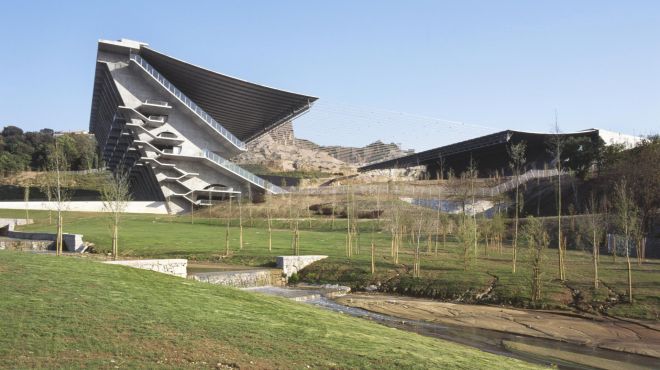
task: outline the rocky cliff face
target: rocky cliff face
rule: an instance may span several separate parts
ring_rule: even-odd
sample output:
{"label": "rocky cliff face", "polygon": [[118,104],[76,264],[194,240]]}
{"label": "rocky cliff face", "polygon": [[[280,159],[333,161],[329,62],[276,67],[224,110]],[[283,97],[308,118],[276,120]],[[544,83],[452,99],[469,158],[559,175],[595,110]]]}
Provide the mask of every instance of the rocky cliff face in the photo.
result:
{"label": "rocky cliff face", "polygon": [[361,148],[336,146],[320,146],[308,140],[295,138],[292,123],[288,122],[248,143],[248,151],[232,159],[239,164],[257,165],[275,172],[304,171],[322,172],[345,175],[355,173],[357,168],[364,164],[399,157],[410,153],[401,150],[397,144],[385,144],[379,141]]}
{"label": "rocky cliff face", "polygon": [[248,143],[248,151],[232,159],[239,164],[257,165],[275,172],[306,171],[315,171],[337,174],[354,173],[356,168],[333,157],[311,142],[305,143],[298,143],[298,139],[294,137],[292,124],[288,122]]}

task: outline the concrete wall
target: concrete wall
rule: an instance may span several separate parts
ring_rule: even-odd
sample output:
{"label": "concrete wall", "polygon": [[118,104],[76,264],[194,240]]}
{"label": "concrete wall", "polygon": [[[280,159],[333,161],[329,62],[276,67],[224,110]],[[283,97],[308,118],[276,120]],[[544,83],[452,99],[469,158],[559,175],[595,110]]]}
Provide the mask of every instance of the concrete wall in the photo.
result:
{"label": "concrete wall", "polygon": [[110,264],[121,265],[136,268],[154,271],[184,278],[187,276],[187,259],[153,259],[151,260],[134,260],[110,261],[104,262]]}
{"label": "concrete wall", "polygon": [[288,279],[293,273],[296,273],[314,262],[327,258],[329,256],[321,255],[304,255],[302,256],[280,256],[276,257],[277,267],[281,269]]}
{"label": "concrete wall", "polygon": [[[30,232],[8,231],[6,236],[10,238],[28,240],[46,240],[54,242],[56,241],[56,233]],[[80,253],[84,252],[86,248],[83,241],[83,235],[79,234],[71,234],[63,233],[63,244],[67,251]]]}
{"label": "concrete wall", "polygon": [[[33,223],[33,219],[9,219],[5,218],[0,220],[0,236],[4,236],[16,239],[38,241],[49,241],[54,242],[56,239],[56,233],[34,232],[24,232],[14,231],[15,225],[24,225]],[[83,235],[79,234],[63,234],[63,239],[64,247],[69,251],[82,253],[86,248],[83,241]]]}
{"label": "concrete wall", "polygon": [[[130,201],[127,206],[125,212],[130,213],[161,214],[168,214],[165,202],[155,201]],[[66,203],[65,208],[66,211],[88,212],[108,212],[101,201],[71,201]],[[38,201],[32,201],[27,204],[29,210],[57,210],[56,202]],[[17,209],[24,210],[26,207],[26,202],[21,201],[13,202],[8,202],[4,201],[0,203],[0,209]]]}
{"label": "concrete wall", "polygon": [[226,271],[199,273],[191,274],[188,278],[194,280],[213,284],[231,286],[241,288],[275,285],[283,285],[283,280],[281,276],[281,271],[269,269],[259,269],[257,270]]}
{"label": "concrete wall", "polygon": [[26,225],[34,223],[33,219],[24,219],[4,218],[0,218],[0,228],[7,226],[8,226],[8,230],[12,231],[16,225]]}

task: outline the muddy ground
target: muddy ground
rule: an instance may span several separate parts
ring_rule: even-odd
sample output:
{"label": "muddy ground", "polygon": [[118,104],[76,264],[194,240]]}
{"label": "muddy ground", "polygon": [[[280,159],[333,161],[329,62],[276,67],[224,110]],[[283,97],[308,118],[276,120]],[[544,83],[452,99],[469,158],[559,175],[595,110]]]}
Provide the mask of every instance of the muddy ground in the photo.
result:
{"label": "muddy ground", "polygon": [[418,320],[500,331],[515,334],[562,341],[600,348],[660,358],[660,323],[635,320],[624,320],[611,317],[580,315],[561,312],[515,309],[493,306],[458,304],[422,299],[376,294],[352,294],[336,299],[340,304],[365,309],[370,311],[411,320]]}

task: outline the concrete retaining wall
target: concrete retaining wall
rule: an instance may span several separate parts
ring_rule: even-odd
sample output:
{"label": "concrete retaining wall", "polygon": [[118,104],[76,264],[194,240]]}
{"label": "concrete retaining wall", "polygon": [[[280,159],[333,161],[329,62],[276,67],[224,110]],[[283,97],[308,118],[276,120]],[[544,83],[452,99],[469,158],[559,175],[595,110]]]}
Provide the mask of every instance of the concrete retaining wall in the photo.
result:
{"label": "concrete retaining wall", "polygon": [[0,228],[7,226],[9,231],[13,231],[16,225],[26,225],[34,223],[33,219],[22,219],[4,218],[0,218]]}
{"label": "concrete retaining wall", "polygon": [[[165,202],[155,201],[130,201],[126,208],[125,213],[168,214],[167,208]],[[66,203],[65,211],[90,212],[108,212],[101,201],[71,201]],[[31,210],[57,210],[55,202],[39,201],[27,202],[27,208]],[[14,202],[2,201],[0,204],[0,209],[15,209],[26,210],[26,202],[18,201]]]}
{"label": "concrete retaining wall", "polygon": [[321,255],[304,255],[302,256],[280,256],[276,257],[277,267],[281,269],[288,279],[293,273],[296,273],[314,262],[327,258],[329,256]]}
{"label": "concrete retaining wall", "polygon": [[185,278],[187,275],[187,259],[154,259],[150,260],[134,260],[110,261],[104,262],[109,264],[122,265],[130,267],[154,271],[167,274]]}
{"label": "concrete retaining wall", "polygon": [[271,285],[282,285],[281,271],[268,269],[260,269],[256,270],[222,271],[189,274],[188,278],[199,281],[213,284],[231,286],[241,288],[266,286]]}
{"label": "concrete retaining wall", "polygon": [[[24,225],[33,223],[33,219],[0,219],[0,236],[5,236],[9,238],[25,240],[46,241],[56,242],[56,233],[34,232],[24,232],[14,231],[14,227],[17,225]],[[83,241],[83,235],[79,234],[68,234],[64,233],[63,238],[64,248],[69,251],[82,253],[86,248]]]}

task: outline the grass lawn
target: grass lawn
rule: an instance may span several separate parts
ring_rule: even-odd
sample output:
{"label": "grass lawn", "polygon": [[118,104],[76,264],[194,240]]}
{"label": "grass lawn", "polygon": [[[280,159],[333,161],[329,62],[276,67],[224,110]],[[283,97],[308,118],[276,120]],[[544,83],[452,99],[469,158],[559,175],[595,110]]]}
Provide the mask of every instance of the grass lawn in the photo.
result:
{"label": "grass lawn", "polygon": [[90,259],[3,251],[0,258],[0,367],[9,368],[43,367],[170,368],[230,367],[253,368],[493,368],[520,369],[537,367],[520,361],[489,354],[463,346],[381,326],[362,319],[353,318],[282,299],[244,292],[236,289],[201,283],[128,267],[101,264]]}
{"label": "grass lawn", "polygon": [[[450,238],[446,245],[440,244],[439,253],[424,253],[421,258],[421,279],[412,279],[413,247],[409,245],[402,246],[398,265],[390,255],[390,237],[388,232],[375,233],[373,237],[376,245],[376,274],[370,275],[370,263],[371,221],[361,222],[360,253],[349,259],[345,255],[345,220],[337,220],[335,230],[331,229],[329,219],[314,218],[311,231],[307,221],[300,221],[300,254],[324,254],[331,257],[309,267],[302,276],[305,280],[313,282],[337,282],[359,288],[380,282],[386,290],[409,295],[468,301],[494,283],[491,303],[529,306],[531,277],[526,248],[521,248],[519,252],[518,272],[512,275],[510,249],[507,245],[502,254],[493,250],[485,251],[482,244],[466,272],[463,267],[462,248]],[[203,261],[221,261],[226,263],[257,266],[273,264],[277,255],[291,254],[291,233],[287,220],[274,221],[273,250],[268,251],[268,233],[263,219],[255,219],[251,228],[247,216],[244,222],[244,246],[239,250],[239,232],[236,226],[230,228],[230,257],[225,257],[225,220],[204,218],[204,212],[198,212],[193,225],[189,216],[124,215],[120,232],[120,254],[126,257],[157,258],[179,257]],[[557,280],[557,249],[547,249],[543,265],[543,308],[565,308],[574,302],[574,292],[583,309],[607,307],[607,300],[612,297],[623,299],[627,289],[627,275],[625,259],[620,257],[613,263],[611,256],[601,255],[599,276],[603,283],[597,292],[592,287],[593,270],[590,252],[571,250],[567,252],[567,280],[565,284]],[[620,303],[607,310],[608,314],[653,320],[660,319],[660,260],[649,260],[640,266],[633,262],[633,284],[635,304]],[[110,234],[107,215],[90,213],[66,213],[64,231],[84,234],[85,240],[95,243],[97,251],[110,251]],[[26,230],[55,230],[55,225],[49,225],[47,212],[30,212],[36,223],[22,228]],[[0,217],[24,217],[24,211],[12,210],[0,210]],[[233,219],[233,225],[238,225],[238,221]]]}

